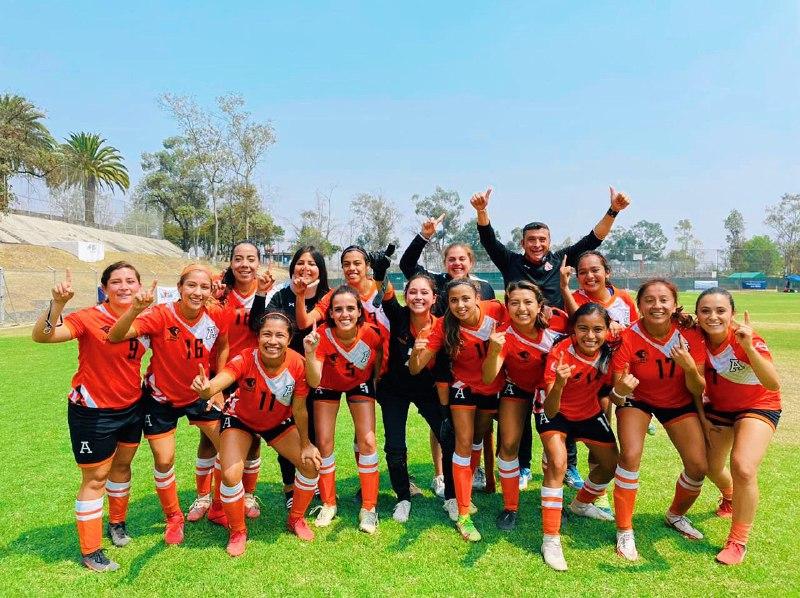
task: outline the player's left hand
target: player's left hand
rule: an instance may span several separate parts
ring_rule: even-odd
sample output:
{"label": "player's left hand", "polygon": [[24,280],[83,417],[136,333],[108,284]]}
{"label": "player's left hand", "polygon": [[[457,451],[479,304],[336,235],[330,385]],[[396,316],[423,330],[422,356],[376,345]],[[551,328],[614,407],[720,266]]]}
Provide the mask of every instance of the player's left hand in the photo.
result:
{"label": "player's left hand", "polygon": [[485,192],[481,193],[476,193],[471,197],[470,202],[473,207],[476,211],[482,211],[487,209],[489,201],[490,196],[492,192],[492,188],[490,186]]}
{"label": "player's left hand", "polygon": [[257,278],[257,291],[262,294],[266,294],[271,290],[274,285],[275,280],[274,277],[268,268],[263,270],[259,269],[256,274]]}
{"label": "player's left hand", "polygon": [[227,285],[220,279],[212,281],[212,296],[218,300],[222,298],[225,292]]}
{"label": "player's left hand", "polygon": [[614,320],[611,320],[609,328],[610,336],[613,339],[617,339],[621,333],[625,330],[625,326]]}
{"label": "player's left hand", "polygon": [[697,368],[693,358],[690,353],[688,344],[685,339],[681,336],[678,343],[670,349],[670,357],[685,371],[691,371]]}
{"label": "player's left hand", "polygon": [[208,399],[206,407],[206,411],[210,411],[212,408],[218,411],[222,411],[225,403],[224,395],[220,391],[212,396]]}
{"label": "player's left hand", "polygon": [[321,454],[315,445],[309,444],[301,449],[300,459],[302,464],[313,464],[318,471],[322,464]]}
{"label": "player's left hand", "polygon": [[625,193],[616,191],[613,186],[609,186],[610,195],[610,199],[611,209],[612,209],[618,212],[624,210],[629,206],[631,202],[629,198]]}
{"label": "player's left hand", "polygon": [[574,270],[572,267],[567,265],[567,256],[566,253],[563,257],[562,262],[560,268],[560,283],[561,289],[569,289],[569,282]]}
{"label": "player's left hand", "polygon": [[741,346],[745,349],[750,349],[753,345],[753,329],[751,326],[749,311],[744,311],[744,324],[737,324],[735,331],[735,335]]}

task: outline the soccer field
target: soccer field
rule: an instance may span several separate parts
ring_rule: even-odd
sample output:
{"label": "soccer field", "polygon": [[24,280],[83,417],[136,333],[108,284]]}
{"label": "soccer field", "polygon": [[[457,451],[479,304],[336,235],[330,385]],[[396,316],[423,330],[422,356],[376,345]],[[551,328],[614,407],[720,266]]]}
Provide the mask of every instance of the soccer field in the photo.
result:
{"label": "soccer field", "polygon": [[[154,489],[150,450],[144,442],[135,461],[128,525],[134,542],[120,550],[105,542],[109,556],[122,566],[116,573],[94,574],[79,566],[73,507],[80,475],[71,455],[66,419],[66,396],[76,364],[77,344],[35,345],[26,331],[0,333],[0,439],[4,464],[0,471],[0,576],[3,595],[267,595],[605,595],[764,595],[778,591],[787,596],[800,594],[800,543],[794,507],[798,504],[796,452],[800,446],[800,295],[755,292],[735,294],[738,312],[749,309],[755,329],[766,338],[781,374],[784,412],[775,439],[760,470],[761,502],[744,565],[730,569],[717,565],[713,559],[726,537],[730,521],[714,517],[718,492],[709,481],[689,515],[707,538],[693,544],[664,527],[663,515],[672,495],[681,463],[661,427],[646,443],[634,524],[641,561],[630,565],[614,554],[614,524],[568,517],[561,530],[569,570],[566,574],[552,571],[541,561],[540,473],[521,495],[519,527],[509,535],[496,530],[495,517],[503,507],[500,494],[475,493],[474,501],[480,510],[473,519],[485,539],[475,545],[463,542],[432,493],[414,499],[411,520],[404,526],[390,519],[394,501],[382,459],[379,533],[372,537],[357,531],[357,508],[351,499],[359,484],[352,455],[352,429],[346,409],[340,412],[337,440],[340,516],[330,528],[319,531],[315,542],[306,545],[284,531],[285,510],[274,452],[264,445],[258,494],[263,503],[261,519],[249,523],[248,552],[234,560],[225,553],[227,531],[205,521],[187,525],[184,545],[166,548],[162,538],[163,518]],[[194,458],[198,433],[183,422],[179,427],[176,471],[182,507],[186,510],[194,496]],[[414,412],[409,417],[409,467],[418,484],[426,490],[432,474],[427,427]],[[687,310],[692,311],[696,294],[682,295]],[[586,474],[586,449],[579,448],[580,468]],[[565,505],[575,493],[566,489]],[[534,460],[541,450],[535,439]]]}

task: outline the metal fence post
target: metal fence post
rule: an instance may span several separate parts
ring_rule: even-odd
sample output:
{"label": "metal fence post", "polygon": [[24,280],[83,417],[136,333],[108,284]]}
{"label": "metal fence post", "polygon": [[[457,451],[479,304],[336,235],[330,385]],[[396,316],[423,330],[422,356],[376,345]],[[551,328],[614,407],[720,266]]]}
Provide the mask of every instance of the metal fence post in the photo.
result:
{"label": "metal fence post", "polygon": [[5,286],[5,280],[2,267],[0,267],[0,326],[4,325],[5,321],[5,294],[4,290]]}

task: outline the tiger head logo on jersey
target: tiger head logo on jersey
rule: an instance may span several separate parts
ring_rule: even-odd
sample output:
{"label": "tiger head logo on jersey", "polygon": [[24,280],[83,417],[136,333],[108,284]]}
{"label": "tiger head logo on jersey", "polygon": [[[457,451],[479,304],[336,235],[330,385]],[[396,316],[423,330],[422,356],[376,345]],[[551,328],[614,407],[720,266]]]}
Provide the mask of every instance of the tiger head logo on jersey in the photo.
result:
{"label": "tiger head logo on jersey", "polygon": [[257,379],[250,377],[252,378],[245,378],[244,381],[244,385],[246,389],[251,391],[255,388],[256,380]]}
{"label": "tiger head logo on jersey", "polygon": [[645,349],[641,349],[637,351],[636,350],[635,356],[637,357],[638,363],[646,363],[648,358],[648,353]]}
{"label": "tiger head logo on jersey", "polygon": [[521,361],[529,361],[531,357],[531,354],[527,351],[522,351],[518,353],[518,356]]}
{"label": "tiger head logo on jersey", "polygon": [[171,326],[167,328],[169,335],[169,337],[165,340],[174,341],[178,340],[179,330],[180,329],[176,326]]}
{"label": "tiger head logo on jersey", "polygon": [[111,327],[107,325],[101,327],[101,331],[105,333],[107,335],[110,331]]}

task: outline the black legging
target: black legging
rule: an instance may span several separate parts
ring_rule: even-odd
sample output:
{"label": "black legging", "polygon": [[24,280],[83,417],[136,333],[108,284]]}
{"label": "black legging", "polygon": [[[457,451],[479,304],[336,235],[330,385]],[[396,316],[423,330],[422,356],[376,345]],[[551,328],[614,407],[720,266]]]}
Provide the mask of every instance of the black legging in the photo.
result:
{"label": "black legging", "polygon": [[[284,486],[293,486],[295,477],[295,467],[289,460],[278,454],[278,462],[281,472],[282,479]],[[313,392],[310,392],[306,400],[306,405],[308,416],[308,433],[310,441],[314,444],[315,438],[313,398]]]}

